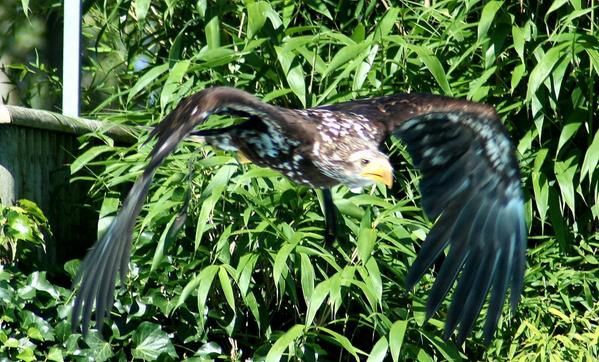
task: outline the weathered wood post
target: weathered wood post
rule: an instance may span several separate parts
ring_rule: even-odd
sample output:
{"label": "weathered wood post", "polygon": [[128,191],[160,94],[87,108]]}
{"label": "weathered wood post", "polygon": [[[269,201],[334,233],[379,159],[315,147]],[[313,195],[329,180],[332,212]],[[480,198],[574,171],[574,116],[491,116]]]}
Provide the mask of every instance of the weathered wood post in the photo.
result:
{"label": "weathered wood post", "polygon": [[[95,240],[96,221],[93,210],[85,208],[87,191],[82,183],[70,183],[70,174],[69,165],[78,153],[78,145],[77,136],[93,131],[102,131],[119,142],[132,143],[136,140],[131,129],[109,123],[69,117],[46,111],[29,109],[21,107],[0,105],[0,204],[9,205],[22,198],[28,199],[37,203],[49,220],[56,242],[65,245],[78,245],[86,239]],[[56,248],[47,244],[49,263],[56,259]]]}

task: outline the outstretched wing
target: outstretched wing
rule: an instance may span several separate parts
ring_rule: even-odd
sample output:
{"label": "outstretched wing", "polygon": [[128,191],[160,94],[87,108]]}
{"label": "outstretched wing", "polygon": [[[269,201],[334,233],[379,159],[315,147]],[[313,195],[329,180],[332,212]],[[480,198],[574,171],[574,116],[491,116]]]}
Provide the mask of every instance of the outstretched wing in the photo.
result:
{"label": "outstretched wing", "polygon": [[75,284],[80,282],[80,287],[75,300],[72,312],[72,329],[76,330],[81,318],[83,335],[88,332],[94,301],[96,306],[96,328],[100,330],[105,315],[112,304],[117,272],[123,281],[127,273],[130,254],[132,231],[148,191],[151,180],[156,170],[164,160],[189,133],[212,113],[229,113],[246,112],[250,111],[254,114],[262,114],[276,118],[277,109],[262,102],[248,93],[231,88],[219,87],[204,90],[182,101],[151,133],[150,138],[158,138],[150,156],[150,160],[143,173],[135,182],[116,217],[100,240],[96,243],[82,262]]}
{"label": "outstretched wing", "polygon": [[407,286],[412,287],[448,245],[450,249],[434,283],[427,305],[427,317],[432,316],[462,270],[449,311],[445,327],[445,337],[449,336],[458,325],[458,342],[461,343],[470,332],[489,290],[491,295],[484,332],[486,342],[491,339],[501,312],[508,285],[511,289],[511,306],[515,309],[521,292],[525,262],[526,234],[524,215],[524,204],[520,186],[519,171],[512,144],[497,119],[483,118],[474,114],[434,113],[407,121],[396,130],[396,135],[406,143],[415,165],[423,173],[420,185],[424,210],[431,219],[438,219],[425,241],[406,278]]}
{"label": "outstretched wing", "polygon": [[498,119],[493,108],[485,105],[440,96],[411,94],[370,99],[327,107],[333,110],[360,114],[378,126],[381,142],[391,134],[400,138],[406,145],[415,165],[423,173],[420,185],[423,207],[429,217],[436,220],[406,278],[407,287],[412,288],[444,250],[449,246],[449,251],[433,285],[426,308],[428,318],[435,313],[455,281],[459,278],[445,325],[445,338],[458,328],[458,342],[462,342],[470,332],[489,291],[491,295],[484,330],[486,342],[490,341],[501,312],[508,286],[511,288],[511,307],[515,308],[521,293],[525,263],[526,234],[523,197],[521,191],[519,171],[514,148],[505,129]]}

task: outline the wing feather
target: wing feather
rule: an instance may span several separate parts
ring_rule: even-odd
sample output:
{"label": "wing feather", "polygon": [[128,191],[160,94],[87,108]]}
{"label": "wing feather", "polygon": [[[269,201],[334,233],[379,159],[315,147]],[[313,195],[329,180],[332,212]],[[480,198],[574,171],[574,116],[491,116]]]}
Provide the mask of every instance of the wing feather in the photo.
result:
{"label": "wing feather", "polygon": [[277,108],[264,103],[248,93],[231,88],[219,87],[204,90],[185,99],[151,132],[150,139],[157,138],[157,142],[150,154],[150,159],[142,175],[136,180],[117,215],[101,238],[96,243],[82,262],[74,284],[80,283],[80,287],[74,302],[71,318],[73,331],[81,323],[84,336],[88,332],[94,304],[96,308],[96,329],[100,329],[113,301],[116,278],[118,273],[121,281],[125,280],[128,269],[132,234],[135,223],[148,192],[153,175],[164,160],[191,131],[211,114],[216,112],[227,113],[234,113],[239,110],[253,112],[275,119],[279,119]]}
{"label": "wing feather", "polygon": [[[427,318],[430,318],[438,309],[443,299],[447,294],[454,283],[460,270],[472,251],[472,237],[476,229],[484,219],[484,215],[468,205],[482,202],[479,196],[472,192],[473,196],[468,202],[453,226],[451,234],[446,241],[452,246],[440,270],[432,288],[427,304],[426,311]],[[406,278],[406,283],[415,284],[415,279],[411,276],[414,270],[419,269],[417,274],[422,274],[429,268],[432,263],[428,265],[414,263]],[[456,237],[461,239],[460,243],[455,243]],[[422,251],[418,254],[425,256]]]}
{"label": "wing feather", "polygon": [[505,129],[497,117],[495,110],[488,105],[428,94],[400,94],[344,103],[323,107],[328,110],[363,116],[375,127],[374,137],[382,144],[393,134],[404,142],[414,164],[422,173],[420,185],[423,208],[427,215],[436,221],[406,276],[406,285],[411,289],[445,249],[450,248],[433,286],[427,306],[428,317],[437,311],[443,299],[458,279],[458,284],[447,316],[446,329],[447,337],[458,327],[458,341],[463,340],[470,331],[490,290],[491,297],[484,328],[485,340],[489,341],[496,327],[508,286],[511,290],[511,307],[515,309],[521,292],[525,265],[526,229],[524,218],[524,203],[521,191],[519,172],[514,148]]}
{"label": "wing feather", "polygon": [[405,142],[417,168],[422,171],[421,191],[425,212],[432,218],[439,218],[424,243],[406,278],[406,283],[411,289],[440,254],[441,246],[449,245],[449,252],[437,276],[427,304],[427,313],[429,317],[436,312],[454,283],[458,280],[446,321],[446,338],[458,329],[458,342],[462,342],[470,332],[490,291],[491,297],[484,329],[485,339],[489,341],[496,327],[508,286],[512,289],[512,307],[516,306],[522,286],[526,234],[524,223],[523,200],[521,192],[518,167],[513,146],[506,132],[497,118],[475,113],[449,111],[429,113],[401,122],[395,131],[395,135]]}

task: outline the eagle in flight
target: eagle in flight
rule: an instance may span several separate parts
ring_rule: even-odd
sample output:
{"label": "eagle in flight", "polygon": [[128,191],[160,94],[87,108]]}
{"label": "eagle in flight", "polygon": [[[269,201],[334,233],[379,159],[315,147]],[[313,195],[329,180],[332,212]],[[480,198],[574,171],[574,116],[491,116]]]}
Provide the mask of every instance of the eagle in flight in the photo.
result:
{"label": "eagle in flight", "polygon": [[[483,104],[428,94],[403,94],[373,98],[302,110],[283,108],[265,103],[246,92],[226,86],[206,89],[183,100],[150,134],[157,139],[144,172],[133,185],[117,216],[83,261],[76,282],[80,284],[72,312],[73,330],[82,322],[82,333],[87,333],[94,303],[97,329],[101,328],[104,317],[113,303],[116,274],[124,281],[128,268],[133,228],[156,170],[181,141],[192,134],[203,136],[208,143],[221,149],[237,151],[255,164],[275,169],[297,183],[324,190],[325,216],[329,230],[333,230],[335,211],[329,188],[340,183],[356,189],[379,181],[390,186],[393,179],[393,170],[384,144],[392,135],[404,142],[416,168],[422,173],[420,188],[423,208],[428,217],[435,221],[406,277],[406,286],[411,289],[448,246],[448,253],[438,272],[426,306],[427,319],[436,312],[454,283],[459,278],[445,322],[445,338],[457,330],[459,344],[468,336],[489,292],[489,304],[484,329],[486,343],[492,339],[509,287],[511,308],[516,308],[522,288],[525,267],[526,231],[523,200],[518,165],[513,144],[493,108]],[[193,130],[212,114],[241,116],[245,122],[220,129]]]}

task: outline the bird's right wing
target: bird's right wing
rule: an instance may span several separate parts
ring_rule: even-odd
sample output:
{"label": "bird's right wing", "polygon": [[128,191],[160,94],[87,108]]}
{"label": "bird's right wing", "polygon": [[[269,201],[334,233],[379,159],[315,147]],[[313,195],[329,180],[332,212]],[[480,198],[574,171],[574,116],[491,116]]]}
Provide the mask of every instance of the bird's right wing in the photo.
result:
{"label": "bird's right wing", "polygon": [[275,107],[267,105],[248,93],[231,88],[219,87],[204,90],[185,99],[151,132],[150,138],[158,138],[151,153],[149,162],[142,174],[135,182],[116,217],[102,237],[88,253],[81,265],[74,284],[81,283],[74,302],[71,319],[73,331],[82,320],[82,334],[88,333],[94,301],[96,306],[96,328],[101,329],[104,317],[112,306],[117,272],[124,281],[128,268],[132,234],[135,223],[145,199],[153,176],[162,162],[195,127],[205,121],[211,113],[234,114],[239,111],[249,111],[259,114],[268,114],[276,111]]}

